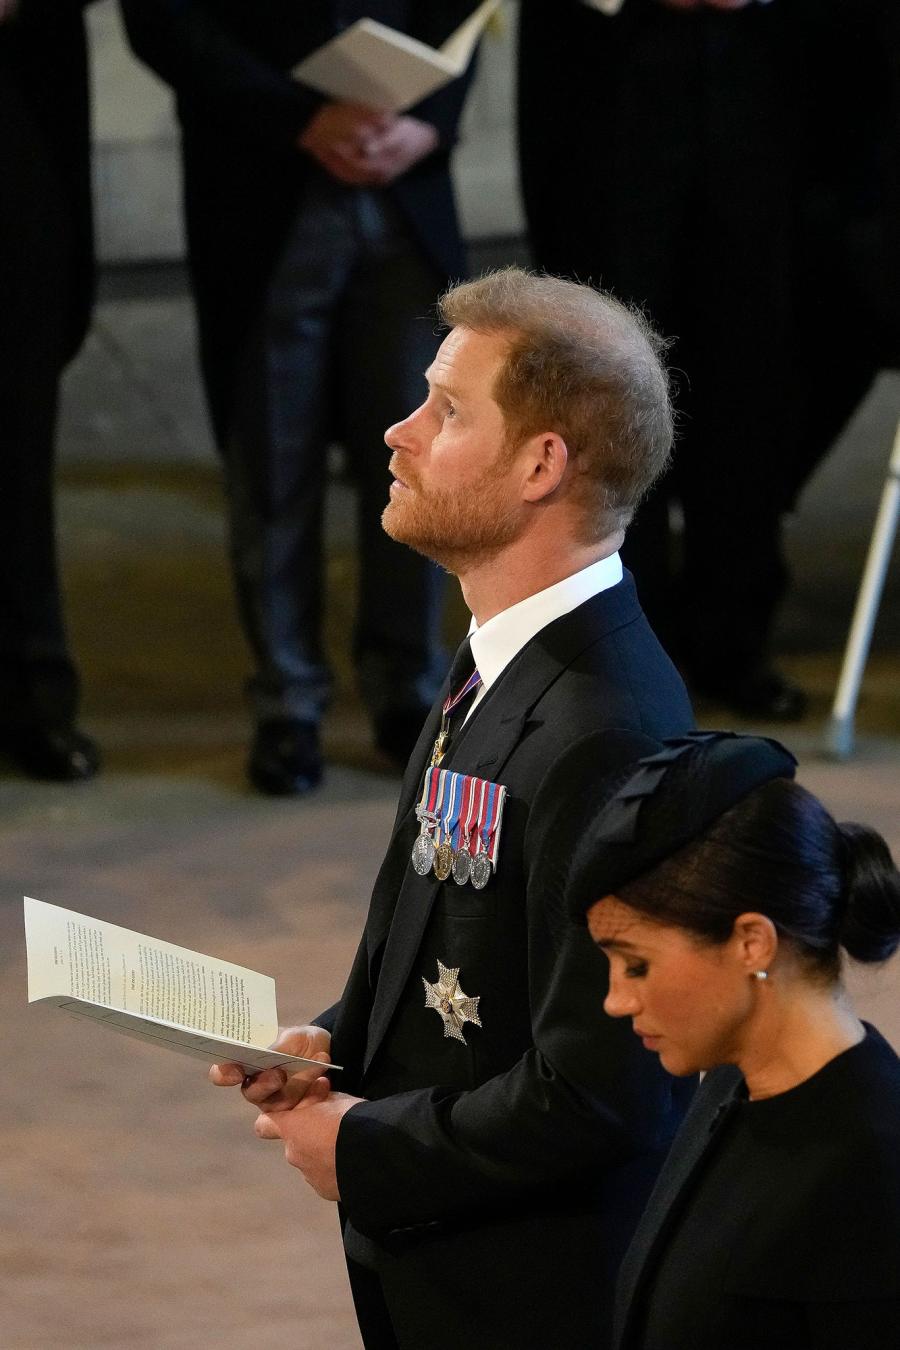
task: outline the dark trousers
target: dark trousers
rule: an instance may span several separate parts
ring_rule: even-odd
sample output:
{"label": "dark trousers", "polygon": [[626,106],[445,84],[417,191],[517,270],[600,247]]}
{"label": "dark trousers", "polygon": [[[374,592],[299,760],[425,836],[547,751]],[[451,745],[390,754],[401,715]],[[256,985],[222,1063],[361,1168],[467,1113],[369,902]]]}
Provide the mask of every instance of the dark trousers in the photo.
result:
{"label": "dark trousers", "polygon": [[15,66],[0,59],[0,374],[0,731],[38,725],[46,727],[67,726],[76,715],[77,677],[68,652],[62,612],[56,552],[54,509],[54,449],[59,380],[64,364],[71,278],[67,247],[68,207],[56,168],[26,88],[19,83]]}
{"label": "dark trousers", "polygon": [[[617,253],[605,278],[622,294],[648,305],[656,322],[676,340],[672,351],[681,417],[672,470],[641,509],[625,543],[624,557],[635,573],[645,610],[698,682],[736,679],[767,658],[768,630],[787,581],[781,546],[781,520],[787,496],[785,473],[791,448],[792,362],[795,328],[791,262],[795,239],[794,166],[789,122],[792,95],[778,87],[787,74],[772,57],[771,15],[751,13],[736,23],[678,24],[679,14],[652,15],[633,54],[633,82],[622,101],[638,100],[651,80],[670,101],[663,134],[658,103],[635,114],[630,154],[616,169],[643,179],[642,191],[632,194],[628,180],[619,183],[615,203]],[[675,558],[668,504],[679,501],[684,523],[680,558]],[[647,209],[650,183],[655,209]]]}
{"label": "dark trousers", "polygon": [[414,242],[385,192],[346,188],[321,175],[312,181],[271,278],[258,317],[242,351],[223,451],[230,516],[230,546],[241,619],[256,663],[248,691],[257,720],[286,716],[318,721],[328,700],[331,678],[321,639],[323,572],[323,522],[327,446],[332,439],[342,442],[358,489],[359,602],[352,647],[364,697],[372,714],[431,704],[446,668],[439,633],[444,577],[431,563],[388,538],[379,522],[388,498],[386,427],[407,415],[425,396],[423,375],[437,348],[433,308],[442,280]]}

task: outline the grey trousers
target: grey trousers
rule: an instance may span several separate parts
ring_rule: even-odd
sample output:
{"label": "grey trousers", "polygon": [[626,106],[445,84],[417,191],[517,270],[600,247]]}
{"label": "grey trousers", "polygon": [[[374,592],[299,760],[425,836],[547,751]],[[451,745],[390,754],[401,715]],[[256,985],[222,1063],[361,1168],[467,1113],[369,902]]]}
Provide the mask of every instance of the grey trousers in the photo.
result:
{"label": "grey trousers", "polygon": [[389,197],[383,191],[346,188],[323,175],[314,182],[293,225],[240,363],[232,419],[224,451],[230,520],[230,544],[240,615],[257,666],[248,688],[257,721],[286,716],[318,721],[327,703],[332,681],[321,642],[323,575],[323,517],[327,447],[333,439],[343,444],[358,490],[359,598],[352,647],[363,696],[372,714],[431,705],[446,670],[446,656],[439,641],[444,577],[434,565],[388,537],[379,524],[389,488],[384,430],[421,403],[425,390],[423,375],[438,346],[432,309],[443,281],[411,236]]}

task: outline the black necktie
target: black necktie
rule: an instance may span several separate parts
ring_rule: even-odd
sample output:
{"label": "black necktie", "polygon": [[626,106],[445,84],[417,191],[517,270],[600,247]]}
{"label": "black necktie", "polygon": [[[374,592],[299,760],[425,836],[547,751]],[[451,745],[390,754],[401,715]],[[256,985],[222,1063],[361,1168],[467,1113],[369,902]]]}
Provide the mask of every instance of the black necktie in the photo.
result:
{"label": "black necktie", "polygon": [[[469,637],[467,636],[458,648],[451,666],[448,681],[448,692],[444,703],[440,729],[433,748],[431,762],[433,766],[439,764],[446,754],[450,738],[451,723],[450,718],[463,700],[458,697],[467,685],[471,685],[466,691],[466,700],[480,684],[480,677],[473,682],[471,677],[479,675],[474,666]],[[454,730],[458,731],[465,719],[458,716]]]}
{"label": "black necktie", "polygon": [[470,639],[468,634],[460,644],[454,656],[449,672],[448,695],[452,695],[457,692],[472,673],[474,668]]}

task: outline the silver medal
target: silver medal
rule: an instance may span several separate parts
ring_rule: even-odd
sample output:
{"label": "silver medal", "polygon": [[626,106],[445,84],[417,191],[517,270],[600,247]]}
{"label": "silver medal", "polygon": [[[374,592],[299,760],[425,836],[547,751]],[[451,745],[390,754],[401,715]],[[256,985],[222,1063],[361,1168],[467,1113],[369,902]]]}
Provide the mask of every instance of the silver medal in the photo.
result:
{"label": "silver medal", "polygon": [[427,875],[433,865],[436,848],[432,837],[432,832],[437,822],[437,816],[420,803],[415,810],[416,817],[420,823],[420,833],[414,843],[411,855],[411,862],[416,873],[422,876]]}
{"label": "silver medal", "polygon": [[411,858],[413,868],[418,875],[425,876],[430,872],[434,861],[435,851],[435,845],[430,835],[424,832],[418,835],[413,846]]}
{"label": "silver medal", "polygon": [[471,883],[475,889],[480,890],[486,886],[491,876],[491,862],[487,852],[481,851],[474,858],[471,863]]}
{"label": "silver medal", "polygon": [[457,885],[463,886],[470,880],[472,865],[472,857],[467,848],[462,848],[456,853],[452,868],[453,879]]}

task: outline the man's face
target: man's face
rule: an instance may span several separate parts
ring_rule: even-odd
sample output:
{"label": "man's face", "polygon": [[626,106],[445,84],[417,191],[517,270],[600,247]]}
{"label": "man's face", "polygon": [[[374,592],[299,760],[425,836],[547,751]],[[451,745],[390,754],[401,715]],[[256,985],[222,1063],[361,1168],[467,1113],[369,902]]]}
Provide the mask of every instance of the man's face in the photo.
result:
{"label": "man's face", "polygon": [[388,534],[457,573],[495,556],[516,538],[523,527],[525,515],[518,487],[523,478],[523,466],[507,448],[504,416],[493,397],[494,382],[506,356],[508,343],[501,334],[481,334],[458,326],[447,335],[426,375],[429,391],[424,403],[403,421],[389,428],[384,439],[393,452],[389,467],[394,479],[381,523]]}

